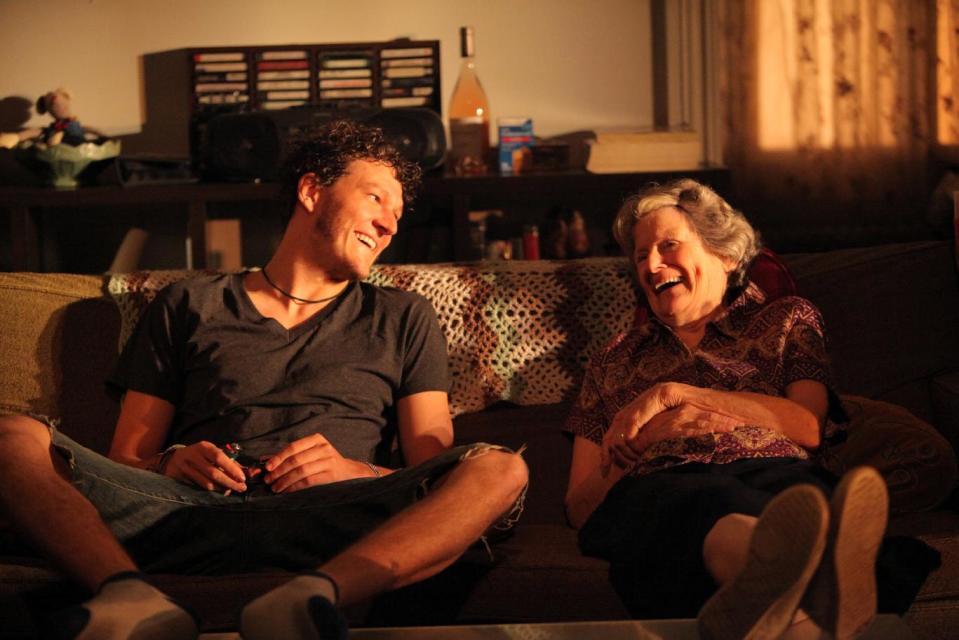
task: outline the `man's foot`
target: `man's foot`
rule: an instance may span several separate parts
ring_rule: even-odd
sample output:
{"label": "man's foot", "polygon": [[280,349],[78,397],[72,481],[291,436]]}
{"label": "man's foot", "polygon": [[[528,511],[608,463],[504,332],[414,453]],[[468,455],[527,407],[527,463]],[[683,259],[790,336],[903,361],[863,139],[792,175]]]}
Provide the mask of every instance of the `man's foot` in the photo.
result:
{"label": "man's foot", "polygon": [[798,485],[781,492],[766,506],[757,521],[751,537],[745,565],[739,574],[720,588],[701,609],[697,619],[701,638],[715,640],[755,640],[779,638],[791,623],[802,596],[820,561],[825,545],[828,522],[828,505],[822,493],[811,485]]}
{"label": "man's foot", "polygon": [[133,572],[115,575],[103,583],[94,597],[82,605],[55,615],[49,624],[51,637],[81,640],[137,640],[141,639],[160,640],[188,640],[198,637],[198,625],[192,614],[169,599],[165,594],[143,581],[141,575]]}
{"label": "man's foot", "polygon": [[823,560],[808,588],[801,605],[815,623],[838,640],[853,638],[865,631],[875,616],[877,607],[876,558],[886,528],[888,513],[888,493],[884,480],[873,467],[857,467],[844,475],[834,493],[831,502],[830,526]]}
{"label": "man's foot", "polygon": [[336,584],[327,576],[320,573],[299,576],[245,605],[240,617],[240,633],[242,640],[269,640],[280,638],[311,640],[348,640],[348,626],[335,605],[338,597]]}

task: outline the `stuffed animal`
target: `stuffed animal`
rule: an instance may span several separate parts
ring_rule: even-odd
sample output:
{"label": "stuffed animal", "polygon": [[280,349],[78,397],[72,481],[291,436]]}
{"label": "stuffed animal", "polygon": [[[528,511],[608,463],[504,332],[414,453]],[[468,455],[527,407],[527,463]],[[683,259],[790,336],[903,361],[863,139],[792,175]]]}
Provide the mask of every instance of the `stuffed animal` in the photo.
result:
{"label": "stuffed animal", "polygon": [[54,91],[49,92],[37,100],[36,109],[39,114],[49,113],[55,121],[41,130],[41,136],[48,145],[52,146],[63,143],[75,146],[85,142],[85,131],[79,122],[72,114],[70,105],[72,98],[71,92],[63,88],[59,88]]}
{"label": "stuffed animal", "polygon": [[36,109],[39,114],[50,114],[54,119],[53,123],[43,128],[30,128],[17,133],[6,133],[0,134],[0,146],[11,148],[23,141],[35,139],[36,144],[41,145],[54,146],[62,143],[76,146],[88,141],[87,136],[88,132],[72,114],[71,107],[72,94],[68,89],[59,88],[42,95],[36,102]]}

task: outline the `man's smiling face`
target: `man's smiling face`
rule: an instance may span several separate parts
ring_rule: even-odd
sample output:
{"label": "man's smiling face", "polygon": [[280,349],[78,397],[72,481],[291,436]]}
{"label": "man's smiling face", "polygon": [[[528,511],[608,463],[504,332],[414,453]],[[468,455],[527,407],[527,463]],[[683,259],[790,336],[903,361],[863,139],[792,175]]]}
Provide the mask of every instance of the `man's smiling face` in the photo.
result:
{"label": "man's smiling face", "polygon": [[348,166],[346,172],[331,185],[317,187],[320,191],[319,199],[313,213],[315,217],[313,244],[316,248],[315,259],[317,264],[326,269],[330,278],[341,281],[366,278],[375,260],[389,244],[397,229],[403,208],[403,193],[392,166],[364,160],[354,160]]}

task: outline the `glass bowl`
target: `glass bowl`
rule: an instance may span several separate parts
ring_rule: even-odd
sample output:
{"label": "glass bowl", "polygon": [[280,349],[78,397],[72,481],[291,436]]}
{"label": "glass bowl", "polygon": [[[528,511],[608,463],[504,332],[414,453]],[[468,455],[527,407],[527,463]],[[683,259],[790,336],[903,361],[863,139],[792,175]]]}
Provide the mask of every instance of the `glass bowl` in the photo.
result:
{"label": "glass bowl", "polygon": [[39,145],[33,145],[27,151],[34,159],[49,167],[51,185],[59,188],[73,188],[77,186],[77,178],[84,169],[91,163],[116,157],[120,152],[121,145],[119,140],[107,140],[100,143],[86,142],[76,146],[61,143],[53,146]]}

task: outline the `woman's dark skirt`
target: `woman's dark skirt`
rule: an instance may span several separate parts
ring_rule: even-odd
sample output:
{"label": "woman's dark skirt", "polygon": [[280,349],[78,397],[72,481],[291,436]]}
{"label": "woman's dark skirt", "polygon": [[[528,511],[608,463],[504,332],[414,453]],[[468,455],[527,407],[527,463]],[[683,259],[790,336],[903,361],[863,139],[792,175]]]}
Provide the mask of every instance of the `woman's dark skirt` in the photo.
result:
{"label": "woman's dark skirt", "polygon": [[[693,617],[717,587],[703,563],[702,546],[706,535],[719,519],[733,513],[756,516],[775,495],[793,485],[805,483],[817,486],[829,497],[838,480],[834,476],[813,462],[786,458],[744,459],[726,464],[693,463],[672,467],[641,476],[624,478],[612,488],[604,501],[586,522],[579,534],[580,550],[587,555],[609,560],[611,581],[633,616],[639,618]],[[897,611],[906,609],[930,570],[938,565],[938,554],[925,544],[912,538],[886,539],[880,552],[880,604],[884,610]],[[905,562],[920,565],[909,567],[897,558],[905,556]]]}

